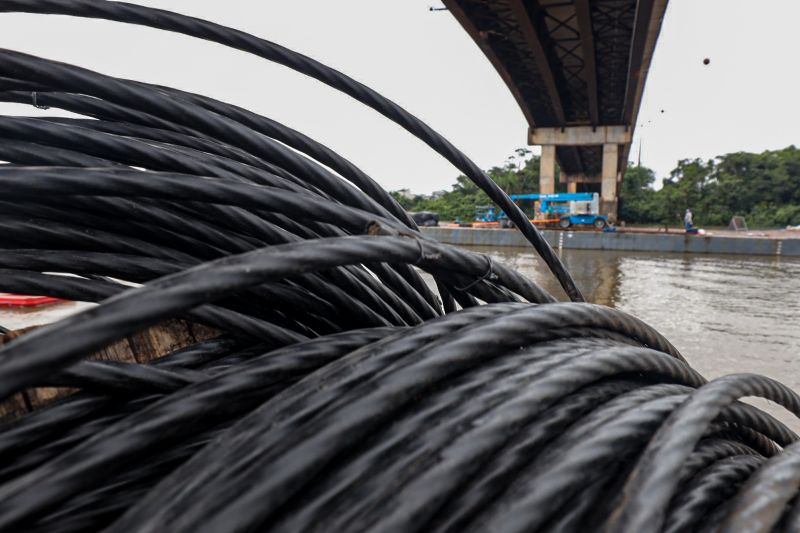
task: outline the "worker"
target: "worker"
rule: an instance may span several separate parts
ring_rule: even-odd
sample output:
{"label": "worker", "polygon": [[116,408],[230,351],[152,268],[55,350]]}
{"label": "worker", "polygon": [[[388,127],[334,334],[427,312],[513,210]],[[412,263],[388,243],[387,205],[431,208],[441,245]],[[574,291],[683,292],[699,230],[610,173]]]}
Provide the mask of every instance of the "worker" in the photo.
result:
{"label": "worker", "polygon": [[693,226],[693,215],[690,209],[687,208],[684,217],[684,222],[686,231],[692,230]]}

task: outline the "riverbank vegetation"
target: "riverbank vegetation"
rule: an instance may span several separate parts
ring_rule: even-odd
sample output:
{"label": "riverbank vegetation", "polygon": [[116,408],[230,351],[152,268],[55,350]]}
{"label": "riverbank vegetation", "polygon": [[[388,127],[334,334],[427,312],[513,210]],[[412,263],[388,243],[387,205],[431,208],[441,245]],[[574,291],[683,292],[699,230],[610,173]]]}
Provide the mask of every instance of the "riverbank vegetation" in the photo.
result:
{"label": "riverbank vegetation", "polygon": [[[726,226],[733,216],[743,216],[750,227],[781,227],[800,224],[800,149],[791,146],[784,149],[759,153],[740,152],[727,154],[711,160],[681,160],[668,178],[663,179],[661,188],[655,189],[655,175],[651,169],[630,163],[621,187],[619,219],[629,224],[680,224],[686,207],[693,211],[695,224],[707,226]],[[459,176],[449,191],[427,196],[416,196],[405,190],[392,193],[405,208],[411,211],[435,211],[444,220],[473,220],[477,207],[491,203],[483,192],[463,176]],[[528,150],[520,149],[503,164],[488,170],[489,175],[509,194],[537,192],[539,187],[539,156],[531,156]],[[565,183],[560,186],[565,191]]]}

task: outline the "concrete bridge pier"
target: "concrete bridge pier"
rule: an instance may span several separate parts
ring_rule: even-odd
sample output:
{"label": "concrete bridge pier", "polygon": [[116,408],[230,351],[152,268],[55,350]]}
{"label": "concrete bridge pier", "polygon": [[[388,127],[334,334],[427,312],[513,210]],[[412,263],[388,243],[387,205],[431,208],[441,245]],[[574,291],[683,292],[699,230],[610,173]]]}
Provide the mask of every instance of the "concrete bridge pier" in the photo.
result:
{"label": "concrete bridge pier", "polygon": [[609,217],[612,221],[616,221],[617,217],[619,184],[622,176],[621,170],[620,155],[627,152],[619,149],[630,144],[632,135],[631,128],[623,125],[616,126],[579,126],[547,128],[537,128],[529,130],[529,145],[541,145],[542,153],[540,163],[540,194],[551,194],[555,192],[555,180],[556,148],[561,147],[596,147],[602,149],[602,164],[599,173],[584,175],[568,175],[562,171],[559,181],[566,182],[568,192],[577,192],[579,183],[593,183],[598,185],[601,198],[600,213]]}
{"label": "concrete bridge pier", "polygon": [[544,145],[541,152],[539,177],[540,185],[540,194],[551,194],[555,193],[555,178],[556,156],[556,145]]}
{"label": "concrete bridge pier", "polygon": [[600,202],[600,214],[608,216],[612,222],[617,222],[618,206],[618,190],[620,179],[619,166],[618,162],[619,158],[619,148],[618,144],[604,144],[603,149]]}

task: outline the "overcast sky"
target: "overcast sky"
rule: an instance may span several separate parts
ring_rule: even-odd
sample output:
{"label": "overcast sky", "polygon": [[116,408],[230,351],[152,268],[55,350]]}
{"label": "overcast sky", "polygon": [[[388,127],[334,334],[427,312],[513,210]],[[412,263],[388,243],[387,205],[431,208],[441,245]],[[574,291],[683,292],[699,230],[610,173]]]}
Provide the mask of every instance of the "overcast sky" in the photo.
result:
{"label": "overcast sky", "polygon": [[[237,28],[289,47],[339,69],[404,106],[448,138],[484,168],[502,163],[514,149],[525,145],[527,125],[516,103],[488,61],[447,11],[430,12],[427,7],[441,5],[436,0],[225,0],[138,0],[142,4],[174,10]],[[631,156],[635,158],[642,138],[642,162],[664,178],[681,158],[709,158],[732,151],[759,151],[800,144],[800,70],[797,58],[800,53],[800,0],[671,0],[647,84]],[[244,53],[165,32],[116,23],[34,15],[0,14],[0,46],[84,66],[104,73],[168,85],[205,94],[239,105],[287,124],[319,140],[353,161],[388,189],[409,188],[417,193],[449,188],[458,172],[447,162],[409,134],[371,110],[313,80]],[[0,105],[0,113],[33,114],[30,107]]]}

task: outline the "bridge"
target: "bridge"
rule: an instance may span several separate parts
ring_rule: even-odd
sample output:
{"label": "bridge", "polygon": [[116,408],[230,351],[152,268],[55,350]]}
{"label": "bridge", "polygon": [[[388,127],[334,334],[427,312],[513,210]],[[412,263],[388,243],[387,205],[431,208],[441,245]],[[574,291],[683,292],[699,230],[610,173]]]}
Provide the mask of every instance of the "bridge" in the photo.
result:
{"label": "bridge", "polygon": [[648,71],[668,0],[443,0],[446,6],[481,49],[510,89],[529,123],[528,144],[541,146],[540,193],[553,193],[556,186],[556,160],[560,169],[558,179],[567,185],[568,192],[599,192],[601,196],[601,212],[616,220],[619,185],[626,169],[632,137]]}

